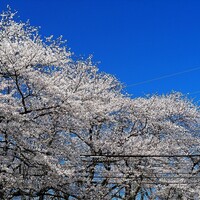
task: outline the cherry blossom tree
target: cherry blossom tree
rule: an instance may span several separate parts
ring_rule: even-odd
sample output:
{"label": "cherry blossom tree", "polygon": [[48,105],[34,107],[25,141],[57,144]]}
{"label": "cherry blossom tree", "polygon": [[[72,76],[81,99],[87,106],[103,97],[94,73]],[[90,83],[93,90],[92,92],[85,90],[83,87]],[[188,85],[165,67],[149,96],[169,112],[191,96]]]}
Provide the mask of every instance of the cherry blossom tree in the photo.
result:
{"label": "cherry blossom tree", "polygon": [[105,73],[99,72],[97,67],[93,64],[90,57],[85,60],[73,60],[62,38],[55,39],[51,36],[44,38],[39,35],[38,28],[32,27],[29,23],[25,23],[15,20],[15,14],[9,9],[1,14],[0,29],[0,199],[67,199],[71,200],[90,199],[157,199],[194,199],[199,197],[200,185],[198,180],[200,171],[199,141],[199,107],[177,92],[167,95],[133,99],[124,94],[122,84],[114,77]]}

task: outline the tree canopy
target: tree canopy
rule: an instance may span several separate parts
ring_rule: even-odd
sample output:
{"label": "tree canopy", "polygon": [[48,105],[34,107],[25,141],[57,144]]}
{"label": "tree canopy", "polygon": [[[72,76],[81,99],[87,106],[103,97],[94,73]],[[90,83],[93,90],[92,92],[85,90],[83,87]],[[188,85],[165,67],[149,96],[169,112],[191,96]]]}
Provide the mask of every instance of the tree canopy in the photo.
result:
{"label": "tree canopy", "polygon": [[9,9],[1,14],[0,27],[0,199],[65,199],[72,200],[93,199],[118,200],[123,199],[130,200],[139,198],[144,199],[197,199],[200,194],[200,167],[199,107],[179,93],[174,93],[160,96],[156,95],[144,98],[132,98],[123,92],[123,86],[114,76],[98,71],[98,67],[93,64],[90,57],[85,60],[74,60],[61,37],[56,39],[40,36],[38,29],[27,23],[20,22],[15,19],[15,14]]}

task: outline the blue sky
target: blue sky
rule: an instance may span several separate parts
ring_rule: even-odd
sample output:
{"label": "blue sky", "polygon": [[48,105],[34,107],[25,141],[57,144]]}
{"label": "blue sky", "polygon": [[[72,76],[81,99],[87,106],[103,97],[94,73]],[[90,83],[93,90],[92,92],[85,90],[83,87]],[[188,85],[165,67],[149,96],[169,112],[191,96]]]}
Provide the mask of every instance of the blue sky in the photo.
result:
{"label": "blue sky", "polygon": [[[100,61],[99,67],[101,71],[113,74],[122,82],[128,86],[126,90],[134,97],[157,93],[158,94],[168,93],[172,91],[180,91],[184,93],[192,93],[188,96],[196,101],[200,99],[200,14],[200,0],[95,0],[1,0],[0,9],[5,9],[7,4],[18,11],[20,16],[23,21],[30,19],[31,24],[35,26],[41,26],[41,35],[48,35],[52,34],[56,36],[63,35],[64,39],[68,39],[68,45],[77,56],[86,56],[93,54],[94,61]],[[164,78],[136,85],[133,84],[165,76]],[[196,68],[196,70],[190,71],[188,70]],[[177,73],[187,71],[187,73]],[[175,74],[172,76],[167,76],[171,74]]]}

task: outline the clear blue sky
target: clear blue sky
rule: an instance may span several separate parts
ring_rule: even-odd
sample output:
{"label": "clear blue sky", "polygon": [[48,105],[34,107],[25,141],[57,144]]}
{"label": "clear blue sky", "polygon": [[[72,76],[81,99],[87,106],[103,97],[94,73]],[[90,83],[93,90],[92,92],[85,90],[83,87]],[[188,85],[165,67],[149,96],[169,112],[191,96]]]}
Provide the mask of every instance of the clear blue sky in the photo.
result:
{"label": "clear blue sky", "polygon": [[[68,40],[68,45],[77,56],[81,55],[86,57],[90,54],[94,54],[94,61],[102,61],[99,65],[100,70],[113,74],[122,82],[128,85],[148,80],[167,75],[181,72],[193,68],[200,67],[200,0],[1,0],[0,9],[5,9],[7,4],[18,11],[22,20],[30,19],[31,24],[35,26],[41,26],[41,35],[53,35],[57,36],[62,35]],[[159,93],[157,94],[168,93],[173,90],[180,91],[184,93],[200,91],[200,68],[198,70],[134,86],[127,87],[127,91],[135,96],[142,96],[145,94]],[[200,93],[188,95],[198,101],[200,98]]]}

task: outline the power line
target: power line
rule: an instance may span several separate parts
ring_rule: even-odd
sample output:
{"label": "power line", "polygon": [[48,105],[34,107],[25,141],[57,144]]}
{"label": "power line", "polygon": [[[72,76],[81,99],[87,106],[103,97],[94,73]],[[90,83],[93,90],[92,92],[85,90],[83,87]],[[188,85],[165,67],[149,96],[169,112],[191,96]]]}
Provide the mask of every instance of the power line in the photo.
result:
{"label": "power line", "polygon": [[[161,161],[160,161],[161,163],[160,164],[152,163],[147,163],[147,165],[143,164],[145,165],[139,164],[133,164],[136,165],[139,167],[148,167],[149,169],[160,168],[164,168],[168,167],[169,170],[177,167],[191,167],[192,164],[194,164],[189,162],[187,163],[175,161],[172,162],[174,163],[164,163]],[[101,160],[97,159],[99,160],[95,160],[95,162],[104,163],[104,162],[107,163],[107,162],[114,163],[117,165],[120,165],[116,163],[121,161],[123,160],[107,160],[109,159],[105,160]],[[91,160],[83,160],[83,162],[90,163],[94,161]]]}
{"label": "power line", "polygon": [[[141,181],[140,184],[153,185],[151,184],[156,185],[160,185],[158,184],[163,185],[167,185],[171,184],[180,185],[186,185],[195,184],[199,184],[199,181],[193,182],[166,182],[168,181],[160,182],[162,181],[154,182],[145,182]],[[113,184],[126,185],[126,183],[122,183],[118,182],[119,183],[115,182],[110,182],[107,184]],[[102,184],[102,182],[94,181],[93,181],[90,183],[97,184]]]}
{"label": "power line", "polygon": [[139,82],[132,84],[126,86],[128,87],[136,86],[148,83],[155,81],[164,79],[172,77],[183,74],[195,71],[200,70],[200,66],[198,67],[196,67],[186,70],[175,73],[170,74],[161,76],[159,77],[154,78],[144,81]]}
{"label": "power line", "polygon": [[199,90],[189,93],[186,94],[191,95],[199,94],[200,92],[200,90]]}
{"label": "power line", "polygon": [[[142,178],[147,179],[199,179],[200,177],[200,176],[173,176],[175,177],[171,176],[144,176],[143,174]],[[95,177],[94,175],[93,179],[104,179],[108,178],[113,179],[128,179],[126,180],[131,179],[140,180],[141,178],[142,177],[137,177],[131,176],[127,177],[119,176],[97,176]],[[82,177],[86,177],[88,176],[84,176]]]}
{"label": "power line", "polygon": [[156,157],[169,157],[167,158],[176,157],[190,157],[188,158],[195,157],[200,157],[200,154],[193,155],[189,154],[185,154],[169,155],[165,154],[161,155],[136,155],[138,154],[132,155],[98,155],[88,154],[84,154],[86,155],[81,155],[81,157],[88,157],[95,158],[102,157],[117,158],[136,158],[147,157],[151,158]]}

